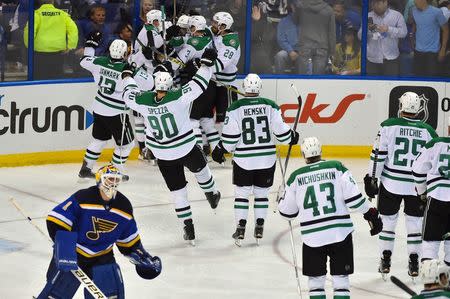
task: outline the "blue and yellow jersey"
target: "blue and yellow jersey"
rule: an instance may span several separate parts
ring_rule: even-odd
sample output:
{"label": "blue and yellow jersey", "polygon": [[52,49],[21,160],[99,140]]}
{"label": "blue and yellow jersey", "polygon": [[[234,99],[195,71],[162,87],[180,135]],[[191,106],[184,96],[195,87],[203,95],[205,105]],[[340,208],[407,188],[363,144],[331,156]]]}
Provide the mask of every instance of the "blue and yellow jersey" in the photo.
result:
{"label": "blue and yellow jersey", "polygon": [[57,230],[61,229],[78,233],[77,247],[76,249],[77,253],[85,258],[93,258],[112,253],[113,247],[115,243],[123,254],[128,254],[136,246],[140,245],[140,238],[135,220],[133,216],[133,210],[130,202],[122,193],[117,192],[116,196],[106,207],[97,186],[93,186],[89,188],[80,190],[75,193],[66,200],[57,206],[48,214],[47,221],[47,225],[50,236],[53,240]]}

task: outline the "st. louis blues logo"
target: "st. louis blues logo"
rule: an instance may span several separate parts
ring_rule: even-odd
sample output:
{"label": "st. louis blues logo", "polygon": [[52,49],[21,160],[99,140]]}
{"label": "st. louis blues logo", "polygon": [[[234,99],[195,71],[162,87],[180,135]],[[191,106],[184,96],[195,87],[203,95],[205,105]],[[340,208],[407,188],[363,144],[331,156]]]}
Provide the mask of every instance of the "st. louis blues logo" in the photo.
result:
{"label": "st. louis blues logo", "polygon": [[[428,107],[429,99],[423,94],[422,93],[419,97],[419,98],[421,102],[421,106],[417,114],[417,119],[419,119],[424,122],[428,122],[427,121],[429,117],[429,112]],[[398,117],[400,117],[400,105],[399,103]]]}
{"label": "st. louis blues logo", "polygon": [[100,233],[107,233],[111,232],[117,227],[118,223],[103,219],[94,217],[92,217],[92,221],[93,229],[94,230],[86,232],[86,237],[90,239],[91,240],[98,240],[100,236]]}

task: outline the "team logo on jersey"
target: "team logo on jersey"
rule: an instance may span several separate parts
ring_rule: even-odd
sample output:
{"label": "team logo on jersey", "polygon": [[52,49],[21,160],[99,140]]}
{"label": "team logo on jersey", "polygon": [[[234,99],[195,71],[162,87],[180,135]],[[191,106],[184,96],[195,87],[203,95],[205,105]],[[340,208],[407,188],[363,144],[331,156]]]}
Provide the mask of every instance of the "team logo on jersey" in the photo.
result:
{"label": "team logo on jersey", "polygon": [[194,39],[191,40],[192,45],[194,46],[198,45],[199,41],[199,40],[194,38]]}
{"label": "team logo on jersey", "polygon": [[229,42],[231,46],[235,46],[236,44],[236,40],[235,39],[231,39]]}
{"label": "team logo on jersey", "polygon": [[100,218],[94,217],[92,217],[92,221],[93,229],[94,230],[86,232],[86,237],[91,240],[98,240],[100,236],[100,233],[107,233],[111,232],[117,227],[118,223]]}
{"label": "team logo on jersey", "polygon": [[389,100],[389,117],[400,117],[399,106],[399,99],[406,91],[414,92],[419,95],[421,102],[421,107],[418,113],[418,119],[429,124],[436,130],[437,125],[438,111],[438,107],[439,97],[437,92],[434,88],[426,86],[397,86],[392,89],[390,93]]}

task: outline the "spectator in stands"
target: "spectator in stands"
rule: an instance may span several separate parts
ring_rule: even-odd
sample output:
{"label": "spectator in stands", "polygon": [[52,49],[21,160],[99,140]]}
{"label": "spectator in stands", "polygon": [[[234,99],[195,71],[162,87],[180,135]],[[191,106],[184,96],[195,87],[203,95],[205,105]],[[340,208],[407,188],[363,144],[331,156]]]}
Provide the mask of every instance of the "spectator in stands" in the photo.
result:
{"label": "spectator in stands", "polygon": [[[34,13],[34,79],[54,79],[63,77],[63,66],[64,56],[67,51],[76,48],[78,41],[78,30],[75,23],[66,12],[54,7],[54,0],[41,0],[42,5]],[[26,47],[28,47],[28,22],[24,30],[24,42]]]}
{"label": "spectator in stands", "polygon": [[250,68],[252,72],[261,74],[262,73],[271,73],[271,66],[270,62],[273,56],[268,55],[270,54],[267,48],[270,47],[270,41],[265,33],[266,29],[268,26],[267,22],[267,18],[264,17],[261,5],[252,5],[252,26],[251,43],[252,47],[251,64]]}
{"label": "spectator in stands", "polygon": [[[438,61],[442,63],[445,59],[449,33],[447,22],[442,12],[439,8],[429,5],[428,0],[415,0],[415,6],[412,11],[415,27],[415,41],[414,64],[414,74],[417,76],[438,76]],[[440,32],[442,29],[442,41],[440,41]]]}
{"label": "spectator in stands", "polygon": [[299,2],[296,11],[296,19],[301,29],[299,41],[299,72],[302,74],[323,74],[325,73],[329,57],[334,55],[336,44],[335,16],[332,8],[323,0],[304,0]]}
{"label": "spectator in stands", "polygon": [[346,27],[344,30],[344,35],[343,42],[336,45],[336,53],[333,59],[333,73],[341,75],[360,75],[361,55],[361,46],[359,41],[357,37],[357,29],[351,26]]}
{"label": "spectator in stands", "polygon": [[299,40],[299,30],[297,25],[294,21],[292,13],[296,6],[292,5],[289,8],[289,14],[285,17],[281,19],[277,28],[277,40],[278,44],[281,49],[275,56],[274,60],[275,64],[275,73],[279,74],[288,71],[294,71],[294,73],[298,72]]}
{"label": "spectator in stands", "polygon": [[136,32],[140,32],[140,31],[145,23],[147,22],[146,17],[146,15],[150,10],[155,9],[155,4],[154,0],[142,0],[141,3],[140,12],[138,21],[138,27]]}
{"label": "spectator in stands", "polygon": [[252,48],[254,41],[257,45],[257,51],[252,51],[252,56],[256,55],[261,59],[265,59],[263,65],[260,65],[261,61],[257,60],[256,57],[252,57],[252,66],[251,68],[252,72],[257,72],[258,68],[263,73],[273,73],[272,64],[273,58],[278,51],[277,36],[277,27],[281,19],[288,15],[288,0],[257,0],[253,3],[252,10],[252,25],[256,28],[252,28],[253,33],[258,34],[254,38],[252,35]]}
{"label": "spectator in stands", "polygon": [[404,18],[407,28],[407,35],[403,38],[399,40],[399,50],[400,54],[399,56],[400,72],[400,76],[413,76],[413,70],[414,48],[414,44],[413,23],[414,23],[412,15],[412,9],[414,6],[414,0],[408,0],[405,6],[403,14]]}
{"label": "spectator in stands", "polygon": [[[402,14],[388,7],[388,0],[373,0],[373,10],[369,12],[368,17],[367,55],[367,75],[399,76],[399,39],[404,38],[407,34],[406,24]],[[358,37],[361,38],[361,28],[358,33]]]}
{"label": "spectator in stands", "polygon": [[131,52],[133,33],[133,32],[131,24],[127,23],[121,23],[117,28],[114,35],[109,39],[108,46],[113,40],[117,39],[121,39],[125,41],[127,43],[128,47],[128,54],[132,53]]}
{"label": "spectator in stands", "polygon": [[335,13],[336,33],[336,42],[339,43],[343,42],[344,34],[346,27],[350,27],[355,28],[357,31],[361,25],[361,15],[357,12],[351,8],[346,8],[344,4],[344,0],[336,0],[333,5],[334,15]]}
{"label": "spectator in stands", "polygon": [[[446,77],[450,77],[450,38],[448,38],[446,50],[446,54],[445,58],[444,63],[440,64],[440,76]],[[440,0],[439,3],[439,7],[442,11],[447,21],[447,26],[450,32],[450,24],[449,20],[450,14],[450,0]]]}
{"label": "spectator in stands", "polygon": [[85,39],[91,32],[98,31],[102,33],[102,40],[99,46],[95,50],[95,56],[102,56],[106,54],[108,50],[108,44],[111,38],[112,33],[111,26],[105,23],[106,17],[106,9],[102,6],[96,5],[91,8],[89,15],[89,20],[82,20],[78,22],[80,30],[80,42],[85,40]]}
{"label": "spectator in stands", "polygon": [[450,1],[448,0],[439,0],[438,5],[438,7],[442,10],[443,14],[447,21],[447,23],[450,17]]}

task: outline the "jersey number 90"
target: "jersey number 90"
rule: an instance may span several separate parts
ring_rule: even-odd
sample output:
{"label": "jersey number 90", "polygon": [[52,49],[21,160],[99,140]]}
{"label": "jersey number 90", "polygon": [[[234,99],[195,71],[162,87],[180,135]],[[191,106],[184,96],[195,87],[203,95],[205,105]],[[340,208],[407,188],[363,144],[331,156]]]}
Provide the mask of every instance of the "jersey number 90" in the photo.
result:
{"label": "jersey number 90", "polygon": [[168,113],[160,116],[160,118],[153,116],[148,116],[148,120],[150,125],[155,132],[153,134],[156,140],[161,140],[165,138],[169,139],[177,136],[179,132],[173,115],[172,113]]}

